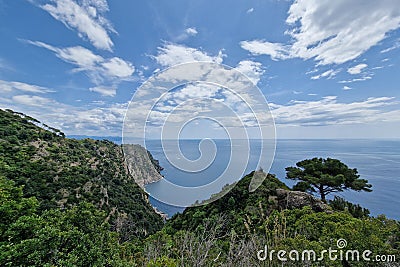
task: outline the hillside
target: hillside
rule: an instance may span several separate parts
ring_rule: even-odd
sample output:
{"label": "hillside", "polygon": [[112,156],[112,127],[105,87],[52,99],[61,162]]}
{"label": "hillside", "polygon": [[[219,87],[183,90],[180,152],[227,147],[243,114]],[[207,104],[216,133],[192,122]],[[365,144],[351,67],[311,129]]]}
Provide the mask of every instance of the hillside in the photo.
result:
{"label": "hillside", "polygon": [[[201,206],[186,208],[182,214],[175,214],[168,223],[172,228],[177,230],[184,229],[195,229],[199,226],[204,225],[206,221],[215,220],[222,216],[224,217],[224,233],[228,233],[234,228],[238,233],[243,234],[247,233],[246,227],[252,224],[257,224],[274,210],[280,209],[277,202],[277,189],[288,189],[288,187],[273,175],[269,174],[258,189],[252,193],[248,190],[250,182],[253,177],[254,171],[244,177],[235,184],[225,187],[234,187],[220,199],[217,193],[209,199],[217,199],[214,201],[206,201],[212,203]],[[246,218],[254,218],[252,222],[243,219]]]}
{"label": "hillside", "polygon": [[[22,185],[24,197],[36,197],[39,203],[38,211],[42,212],[54,208],[68,209],[82,202],[90,202],[106,213],[112,229],[120,233],[121,240],[128,240],[133,236],[142,237],[155,232],[162,227],[162,220],[149,204],[147,197],[135,182],[125,163],[121,146],[105,140],[101,141],[89,139],[78,140],[65,138],[62,132],[41,123],[35,119],[25,115],[8,110],[0,110],[0,175],[5,177],[15,182],[17,186]],[[138,169],[135,162],[130,162]]]}
{"label": "hillside", "polygon": [[[222,192],[212,196],[206,205],[186,208],[182,214],[177,214],[165,223],[149,204],[146,196],[135,180],[144,184],[160,178],[158,162],[142,147],[128,146],[128,164],[124,159],[122,147],[111,142],[88,139],[78,140],[65,138],[63,133],[23,114],[0,110],[0,266],[149,266],[153,267],[186,266],[400,266],[400,222],[388,219],[384,216],[370,217],[368,210],[337,197],[327,204],[307,193],[291,190],[273,174],[269,174],[257,190],[249,192],[250,182],[254,175],[266,175],[262,170],[250,173],[234,184],[226,186]],[[319,255],[324,250],[335,247],[339,239],[346,239],[346,249],[363,251],[370,250],[375,254],[390,256],[392,261],[379,264],[375,262],[339,260],[333,261],[326,257],[321,260],[294,260],[282,262],[276,256],[271,260],[258,258],[257,253],[267,246],[270,251],[313,250]],[[150,161],[144,161],[149,154]]]}
{"label": "hillside", "polygon": [[[400,266],[400,222],[388,219],[383,215],[375,218],[368,216],[368,210],[337,197],[326,204],[319,199],[305,192],[293,191],[273,175],[269,173],[258,190],[249,193],[250,182],[256,172],[252,172],[235,184],[227,186],[233,188],[219,199],[217,195],[210,198],[216,200],[205,205],[186,208],[182,214],[177,214],[170,219],[162,230],[148,238],[144,243],[143,261],[151,264],[147,266],[339,266]],[[327,256],[317,259],[325,249],[337,249],[338,240],[346,242],[345,250],[372,251],[374,255],[386,255],[387,262],[378,263],[374,262],[370,263],[364,259],[338,258],[334,261]],[[280,250],[293,251],[313,250],[316,254],[316,259],[289,259],[287,252],[285,261],[280,261],[275,253]],[[267,253],[265,258],[259,258],[256,253],[268,247],[268,252],[276,251],[272,258]]]}

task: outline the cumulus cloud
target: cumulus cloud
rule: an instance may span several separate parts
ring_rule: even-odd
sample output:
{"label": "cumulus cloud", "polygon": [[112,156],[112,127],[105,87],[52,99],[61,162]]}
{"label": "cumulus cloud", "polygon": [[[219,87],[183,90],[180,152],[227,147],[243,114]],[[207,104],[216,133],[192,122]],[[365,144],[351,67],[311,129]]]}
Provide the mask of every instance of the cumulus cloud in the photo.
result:
{"label": "cumulus cloud", "polygon": [[347,71],[348,73],[353,75],[358,74],[360,74],[361,73],[363,69],[365,69],[368,65],[364,63],[362,63],[348,69]]}
{"label": "cumulus cloud", "polygon": [[344,85],[346,86],[343,86],[343,90],[351,90],[352,88],[348,86]]}
{"label": "cumulus cloud", "polygon": [[264,55],[270,55],[272,59],[283,59],[292,58],[313,59],[321,65],[334,64],[340,64],[347,62],[356,58],[372,47],[376,45],[386,37],[387,33],[400,27],[400,6],[396,0],[384,0],[380,1],[370,0],[359,0],[351,1],[339,0],[335,1],[323,0],[298,0],[293,3],[289,9],[286,22],[290,29],[285,33],[291,37],[290,44],[272,43],[264,40],[242,41],[240,45],[254,55],[266,54]]}
{"label": "cumulus cloud", "polygon": [[[158,53],[156,56],[152,56],[158,63],[164,67],[169,67],[177,64],[193,62],[207,62],[222,63],[223,59],[226,55],[220,50],[218,54],[214,56],[202,50],[182,45],[167,43],[163,46],[158,48]],[[261,63],[256,61],[248,60],[242,60],[237,65],[235,69],[239,71],[245,75],[255,84],[259,82],[261,77],[265,72]],[[220,76],[221,82],[222,83],[226,82],[223,76]],[[190,75],[187,72],[183,75]],[[191,75],[195,75],[195,73],[191,73]]]}
{"label": "cumulus cloud", "polygon": [[264,70],[261,63],[249,60],[244,60],[239,62],[235,69],[239,71],[245,75],[255,84],[257,84],[264,73]]}
{"label": "cumulus cloud", "polygon": [[346,103],[339,102],[336,96],[326,96],[319,100],[315,101],[292,101],[285,105],[270,103],[271,110],[277,124],[304,126],[351,124],[366,123],[384,121],[400,121],[400,111],[398,108],[399,103],[392,97],[371,97],[362,101]]}
{"label": "cumulus cloud", "polygon": [[108,75],[115,77],[122,78],[130,77],[133,73],[134,72],[134,68],[132,64],[117,57],[114,57],[103,61],[101,64],[105,73]]}
{"label": "cumulus cloud", "polygon": [[13,102],[27,106],[36,107],[46,106],[56,102],[57,101],[52,100],[52,99],[39,96],[25,95],[16,95],[11,98]]}
{"label": "cumulus cloud", "polygon": [[79,1],[69,0],[51,0],[48,4],[39,5],[42,9],[46,11],[54,18],[62,23],[69,28],[77,31],[79,36],[89,40],[96,48],[111,51],[113,46],[113,42],[107,33],[111,32],[115,32],[109,21],[104,17],[104,13],[108,11],[108,6],[106,0],[83,0]]}
{"label": "cumulus cloud", "polygon": [[[72,70],[76,72],[82,71],[86,73],[92,81],[97,85],[104,83],[117,83],[120,81],[132,79],[132,75],[135,70],[133,64],[118,57],[106,58],[95,54],[90,50],[80,46],[63,48],[55,47],[45,43],[36,41],[28,41],[29,43],[39,47],[45,48],[55,53],[56,56],[62,60],[75,66],[76,68]],[[99,92],[99,90],[91,90],[95,92]]]}
{"label": "cumulus cloud", "polygon": [[2,93],[18,91],[22,91],[32,93],[45,93],[54,92],[54,91],[48,88],[36,85],[13,81],[8,81],[0,80],[0,90]]}
{"label": "cumulus cloud", "polygon": [[290,47],[286,45],[278,43],[273,43],[261,40],[255,40],[251,41],[244,41],[240,42],[241,47],[246,50],[250,51],[253,55],[264,55],[262,54],[269,55],[273,60],[286,59],[287,59],[291,57],[290,52]]}
{"label": "cumulus cloud", "polygon": [[245,12],[248,14],[253,13],[254,12],[254,8],[250,8]]}
{"label": "cumulus cloud", "polygon": [[219,53],[215,56],[212,56],[198,49],[176,44],[171,43],[167,43],[163,46],[158,48],[158,54],[152,57],[157,61],[157,63],[165,67],[169,67],[178,64],[199,61],[206,61],[218,63],[222,63],[224,55],[220,49]]}

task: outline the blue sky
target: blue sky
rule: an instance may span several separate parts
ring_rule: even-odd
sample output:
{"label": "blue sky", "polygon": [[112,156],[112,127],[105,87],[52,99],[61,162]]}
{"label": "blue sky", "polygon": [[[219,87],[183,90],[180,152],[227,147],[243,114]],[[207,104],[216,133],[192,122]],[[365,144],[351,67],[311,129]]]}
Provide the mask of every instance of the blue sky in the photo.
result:
{"label": "blue sky", "polygon": [[280,1],[276,0],[239,1],[183,1],[39,0],[15,1],[0,0],[0,108],[9,108],[26,113],[69,134],[98,135],[120,135],[125,111],[136,89],[155,72],[176,64],[198,60],[222,63],[238,69],[255,82],[267,99],[276,124],[278,138],[400,138],[400,61],[400,6],[397,0]]}

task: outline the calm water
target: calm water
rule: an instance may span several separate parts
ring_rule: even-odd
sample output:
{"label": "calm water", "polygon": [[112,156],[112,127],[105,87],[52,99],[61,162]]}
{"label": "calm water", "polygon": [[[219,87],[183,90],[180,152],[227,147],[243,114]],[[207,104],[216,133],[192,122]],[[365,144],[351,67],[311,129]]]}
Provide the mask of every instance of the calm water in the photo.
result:
{"label": "calm water", "polygon": [[[352,168],[357,168],[361,178],[367,179],[373,186],[373,192],[341,192],[336,194],[353,203],[358,203],[371,211],[371,215],[385,214],[387,217],[400,220],[400,200],[398,196],[400,192],[400,140],[278,140],[275,156],[270,172],[277,175],[277,177],[291,187],[295,182],[291,180],[285,179],[285,167],[294,166],[296,162],[313,157],[332,157],[340,160]],[[224,171],[229,161],[231,151],[229,140],[216,140],[217,154],[215,159],[209,168],[197,173],[191,173],[179,170],[169,163],[164,154],[160,142],[151,140],[146,143],[147,148],[164,168],[163,174],[166,179],[146,186],[146,190],[152,194],[163,190],[167,181],[184,186],[190,186],[207,184]],[[180,147],[183,154],[189,159],[193,160],[199,157],[198,140],[180,140]],[[171,215],[184,209],[168,205],[151,198],[151,203],[159,209]],[[251,155],[245,173],[249,172],[257,167],[257,151],[255,155]],[[260,144],[260,140],[251,140],[251,147],[257,149]],[[233,162],[234,166],[242,164]]]}

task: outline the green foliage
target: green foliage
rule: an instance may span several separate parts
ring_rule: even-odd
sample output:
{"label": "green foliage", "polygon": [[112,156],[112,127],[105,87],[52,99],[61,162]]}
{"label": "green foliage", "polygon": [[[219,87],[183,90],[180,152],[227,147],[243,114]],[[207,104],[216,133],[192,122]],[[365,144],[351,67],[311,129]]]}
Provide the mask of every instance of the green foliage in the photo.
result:
{"label": "green foliage", "polygon": [[100,141],[88,139],[80,140],[68,139],[58,130],[45,125],[39,126],[40,122],[21,113],[0,110],[0,174],[13,181],[18,185],[23,185],[23,194],[27,197],[35,196],[39,203],[38,212],[44,212],[49,209],[62,208],[71,208],[83,201],[89,202],[109,214],[111,228],[120,233],[121,241],[129,240],[135,236],[145,236],[158,230],[162,227],[163,222],[148,203],[147,197],[128,173],[124,165],[124,159],[121,147],[109,141]]}
{"label": "green foliage", "polygon": [[[288,252],[294,250],[301,252],[305,250],[315,250],[317,259],[323,251],[331,248],[340,251],[336,244],[339,239],[346,239],[347,245],[342,249],[344,253],[348,250],[357,250],[361,253],[365,250],[370,250],[375,255],[395,255],[398,260],[400,256],[399,241],[400,226],[399,222],[380,216],[376,218],[367,217],[355,218],[348,212],[314,212],[309,206],[302,209],[284,210],[274,210],[257,224],[249,224],[250,233],[238,234],[234,228],[228,233],[224,229],[235,226],[222,215],[218,218],[205,221],[195,229],[186,224],[178,230],[169,234],[168,228],[173,222],[169,222],[164,230],[146,239],[145,245],[148,249],[144,251],[142,264],[155,263],[164,259],[173,259],[182,266],[282,266],[282,262],[277,259],[276,254],[272,261],[260,262],[256,256],[257,251],[267,246],[269,250],[284,250]],[[324,259],[320,261],[291,261],[285,262],[284,266],[398,266],[396,265],[380,265],[376,263],[370,265],[365,261],[331,261],[326,253]],[[247,214],[243,214],[241,219],[239,214],[237,218],[249,223]],[[182,219],[177,216],[171,220]]]}
{"label": "green foliage", "polygon": [[3,235],[8,225],[15,221],[22,216],[27,216],[33,214],[36,210],[38,204],[37,200],[33,197],[29,198],[23,198],[22,186],[20,187],[16,187],[14,182],[0,176],[0,238],[1,236],[0,242],[2,242],[4,237]]}
{"label": "green foliage", "polygon": [[325,203],[326,201],[326,195],[333,192],[337,192],[349,189],[357,191],[365,191],[370,192],[372,186],[364,179],[360,179],[358,174],[357,169],[351,169],[339,160],[330,158],[325,159],[319,158],[314,158],[301,161],[296,163],[296,167],[286,167],[287,175],[287,179],[300,180],[300,182],[293,189],[304,191],[318,192]]}
{"label": "green foliage", "polygon": [[39,216],[36,212],[39,202],[33,197],[27,198],[23,197],[22,188],[15,186],[14,182],[0,176],[0,266],[103,266],[107,264],[111,266],[126,266],[119,253],[118,234],[110,231],[110,226],[106,221],[106,214],[95,207],[91,204],[84,202],[67,210],[54,209],[45,211]]}
{"label": "green foliage", "polygon": [[339,211],[348,211],[353,217],[357,218],[368,217],[370,213],[370,211],[369,210],[362,207],[358,204],[354,204],[350,202],[349,202],[342,198],[335,195],[334,199],[329,201],[329,204],[334,210]]}
{"label": "green foliage", "polygon": [[104,221],[105,217],[105,213],[100,211],[90,204],[86,203],[83,203],[70,209],[63,211],[56,209],[47,211],[40,215],[23,216],[9,226],[6,232],[9,243],[2,247],[2,263],[0,260],[0,265],[9,266],[98,266],[115,263],[115,259],[118,258],[118,241],[117,234],[109,231],[109,225]]}
{"label": "green foliage", "polygon": [[276,188],[287,188],[287,186],[277,179],[274,175],[268,174],[260,187],[255,192],[249,192],[249,187],[251,179],[253,178],[254,172],[247,175],[234,185],[233,189],[223,196],[210,204],[194,207],[186,208],[182,214],[176,214],[172,219],[167,222],[166,228],[172,233],[177,230],[182,229],[194,230],[210,221],[214,221],[224,214],[224,226],[222,230],[222,234],[229,233],[233,229],[240,234],[248,233],[248,226],[259,224],[269,212],[277,208],[276,203],[269,200],[272,197],[276,196]]}

